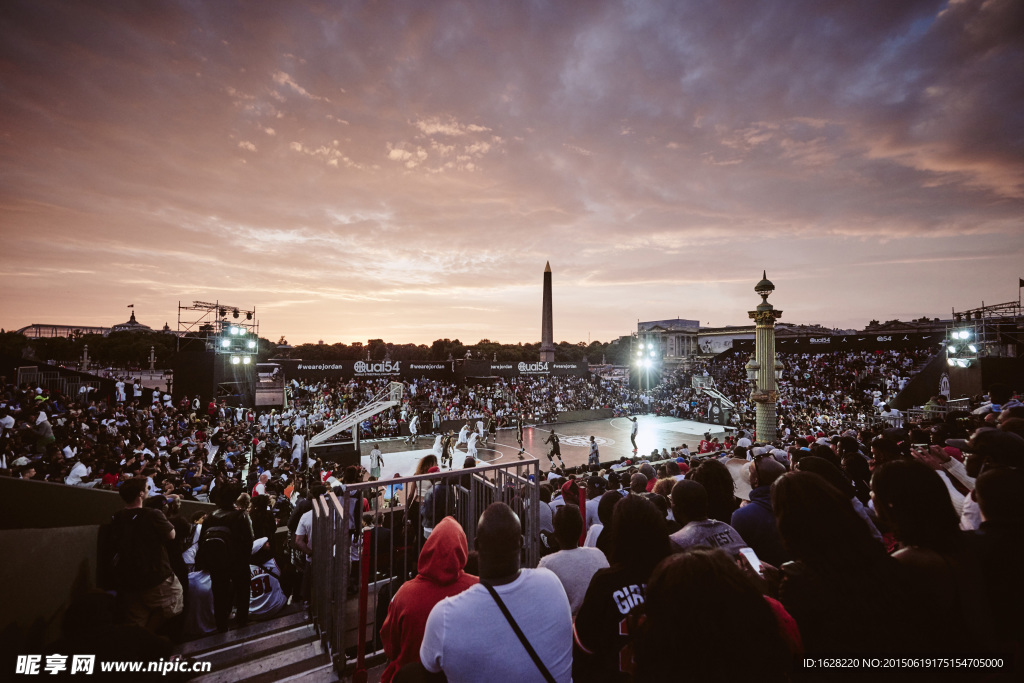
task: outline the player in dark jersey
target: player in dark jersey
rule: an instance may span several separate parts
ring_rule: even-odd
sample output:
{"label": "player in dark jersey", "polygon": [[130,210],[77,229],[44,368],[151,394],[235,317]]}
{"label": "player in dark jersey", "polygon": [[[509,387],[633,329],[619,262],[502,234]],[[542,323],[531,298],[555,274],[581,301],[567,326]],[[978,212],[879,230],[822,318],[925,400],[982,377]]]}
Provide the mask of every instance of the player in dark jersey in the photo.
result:
{"label": "player in dark jersey", "polygon": [[441,437],[441,456],[440,461],[442,467],[447,467],[450,469],[452,461],[452,456],[451,452],[454,433],[451,429],[447,434]]}
{"label": "player in dark jersey", "polygon": [[521,460],[524,452],[523,441],[524,441],[523,424],[523,416],[519,416],[516,421],[516,437],[517,441],[520,446],[519,455]]}
{"label": "player in dark jersey", "polygon": [[560,443],[559,438],[555,432],[552,429],[549,436],[544,442],[552,445],[548,454],[549,461],[552,468],[554,467],[554,458],[557,457],[563,469],[566,467],[566,466],[560,452]]}

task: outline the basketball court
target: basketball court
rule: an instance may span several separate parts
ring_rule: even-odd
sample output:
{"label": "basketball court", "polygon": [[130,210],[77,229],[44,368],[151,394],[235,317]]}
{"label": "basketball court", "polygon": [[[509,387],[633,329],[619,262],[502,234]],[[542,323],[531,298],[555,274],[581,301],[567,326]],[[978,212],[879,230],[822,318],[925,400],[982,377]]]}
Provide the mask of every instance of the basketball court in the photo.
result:
{"label": "basketball court", "polygon": [[[601,463],[634,456],[630,436],[632,424],[630,418],[618,417],[609,419],[546,425],[524,428],[524,440],[525,456],[539,458],[543,470],[549,467],[547,456],[550,446],[545,442],[553,428],[560,440],[562,458],[568,467],[586,465],[589,453],[589,437],[594,436],[599,449]],[[706,432],[721,438],[725,435],[725,427],[666,416],[638,415],[637,454],[649,454],[655,449],[670,449],[686,444],[693,453]],[[381,479],[393,478],[396,474],[407,476],[414,472],[417,464],[423,457],[432,453],[434,435],[420,436],[416,445],[407,445],[403,439],[392,439],[375,442],[363,441],[361,445],[363,467],[370,470],[369,453],[375,443],[384,455]],[[496,442],[477,443],[478,460],[493,463],[516,460],[519,449],[514,429],[500,429],[496,435]],[[461,469],[467,456],[463,445],[453,453],[453,468]]]}

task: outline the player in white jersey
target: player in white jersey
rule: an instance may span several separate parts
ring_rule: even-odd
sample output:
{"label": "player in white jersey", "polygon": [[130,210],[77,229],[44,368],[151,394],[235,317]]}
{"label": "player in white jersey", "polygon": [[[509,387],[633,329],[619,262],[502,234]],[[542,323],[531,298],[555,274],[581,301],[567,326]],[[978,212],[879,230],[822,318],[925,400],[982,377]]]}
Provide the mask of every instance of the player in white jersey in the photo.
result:
{"label": "player in white jersey", "polygon": [[439,433],[436,435],[434,443],[432,449],[432,453],[438,458],[440,458],[442,453],[442,441],[443,435]]}
{"label": "player in white jersey", "polygon": [[461,428],[459,433],[457,442],[454,448],[457,448],[457,446],[463,444],[467,444],[467,438],[470,431],[471,431],[469,422],[467,421],[465,425]]}
{"label": "player in white jersey", "polygon": [[410,435],[406,442],[415,445],[418,439],[419,423],[420,418],[418,414],[413,414],[413,415],[409,423],[409,427]]}
{"label": "player in white jersey", "polygon": [[476,445],[479,436],[477,432],[472,432],[468,435],[467,444],[467,457],[473,457],[475,460],[478,456],[478,453]]}
{"label": "player in white jersey", "polygon": [[486,439],[485,424],[482,419],[478,419],[476,423],[476,431],[479,436],[481,443],[486,443]]}
{"label": "player in white jersey", "polygon": [[265,536],[253,542],[250,564],[250,598],[249,615],[255,619],[267,619],[272,617],[285,606],[287,599],[280,585],[280,570],[274,558],[271,545]]}

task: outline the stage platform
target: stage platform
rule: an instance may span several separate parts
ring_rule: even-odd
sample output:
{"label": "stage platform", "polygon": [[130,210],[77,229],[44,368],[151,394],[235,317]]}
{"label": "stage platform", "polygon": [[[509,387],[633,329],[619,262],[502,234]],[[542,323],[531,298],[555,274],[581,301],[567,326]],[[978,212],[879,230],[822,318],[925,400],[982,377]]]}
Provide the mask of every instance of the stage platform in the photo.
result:
{"label": "stage platform", "polygon": [[[524,428],[524,446],[526,455],[540,459],[542,470],[550,469],[547,455],[550,446],[544,443],[552,428],[560,439],[562,457],[568,467],[586,465],[589,453],[589,437],[594,436],[599,448],[601,461],[605,462],[633,456],[630,434],[632,423],[627,417],[538,426]],[[637,415],[639,429],[636,439],[639,454],[650,454],[653,449],[671,449],[685,443],[694,453],[705,432],[722,439],[726,429],[721,426],[663,416]],[[369,454],[375,443],[384,455],[381,479],[393,478],[395,474],[407,476],[412,474],[421,458],[431,453],[435,437],[425,435],[420,437],[416,445],[407,445],[402,438],[361,443],[362,466],[370,469]],[[515,429],[501,429],[496,433],[496,441],[477,446],[479,460],[494,463],[516,460],[519,448],[515,440]],[[453,468],[462,469],[466,455],[463,445],[453,455]]]}

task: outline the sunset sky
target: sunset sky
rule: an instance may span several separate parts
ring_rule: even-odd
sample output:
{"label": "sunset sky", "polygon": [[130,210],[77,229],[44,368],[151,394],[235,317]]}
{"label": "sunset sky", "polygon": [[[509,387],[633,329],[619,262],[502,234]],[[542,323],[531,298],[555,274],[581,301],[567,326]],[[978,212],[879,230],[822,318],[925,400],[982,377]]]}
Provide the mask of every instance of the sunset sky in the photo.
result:
{"label": "sunset sky", "polygon": [[435,339],[540,341],[542,269],[549,260],[554,274],[555,341],[608,340],[636,329],[636,319],[691,318],[710,325],[745,324],[763,268],[778,288],[771,300],[789,322],[860,328],[872,319],[948,316],[951,310],[1016,299],[1024,268],[1024,3],[1019,0],[635,0],[629,1],[187,2],[6,0],[0,4],[0,326],[11,329],[34,323],[108,325],[127,320],[129,303],[146,325],[176,324],[178,301],[207,300],[257,310],[263,336],[292,342],[430,342]]}

